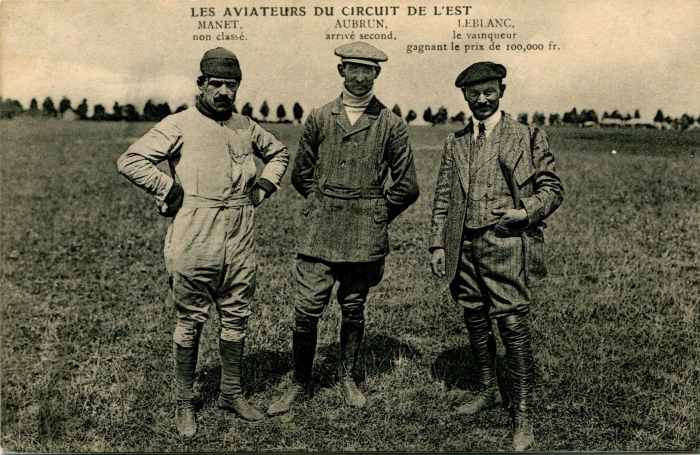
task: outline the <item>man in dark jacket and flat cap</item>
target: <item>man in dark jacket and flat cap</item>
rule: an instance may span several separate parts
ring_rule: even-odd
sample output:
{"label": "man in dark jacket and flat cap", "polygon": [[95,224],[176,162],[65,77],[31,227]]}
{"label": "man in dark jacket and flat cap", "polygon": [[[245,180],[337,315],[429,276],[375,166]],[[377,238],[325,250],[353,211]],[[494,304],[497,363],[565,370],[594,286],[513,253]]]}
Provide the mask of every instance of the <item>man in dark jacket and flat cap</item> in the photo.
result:
{"label": "man in dark jacket and flat cap", "polygon": [[432,213],[432,233],[430,238],[431,266],[434,274],[449,279],[452,296],[462,307],[480,383],[480,391],[475,399],[456,409],[459,414],[475,414],[502,402],[495,369],[496,344],[492,329],[492,317],[497,320],[501,338],[506,349],[506,362],[511,384],[515,450],[527,450],[534,442],[531,408],[532,403],[533,357],[528,321],[531,298],[530,286],[545,275],[543,252],[543,221],[562,203],[563,187],[556,173],[546,134],[541,130],[520,124],[498,109],[505,87],[506,67],[490,62],[479,62],[470,66],[458,76],[455,85],[461,89],[473,115],[466,128],[447,137],[438,176]]}
{"label": "man in dark jacket and flat cap", "polygon": [[312,110],[304,125],[292,174],[292,184],[306,200],[303,206],[297,240],[296,286],[293,292],[295,319],[293,331],[294,383],[281,398],[270,406],[268,413],[272,415],[287,412],[292,402],[309,387],[317,340],[317,324],[330,299],[332,288],[338,282],[337,298],[342,312],[340,335],[340,362],[338,370],[341,391],[347,404],[356,407],[365,406],[366,399],[357,387],[354,379],[365,325],[364,308],[369,289],[381,281],[384,269],[384,259],[389,251],[387,225],[413,203],[419,194],[415,169],[405,123],[382,104],[374,95],[374,82],[381,69],[379,63],[389,59],[384,52],[362,41],[339,46],[334,53],[342,59],[337,69],[344,80],[342,96],[320,108]]}

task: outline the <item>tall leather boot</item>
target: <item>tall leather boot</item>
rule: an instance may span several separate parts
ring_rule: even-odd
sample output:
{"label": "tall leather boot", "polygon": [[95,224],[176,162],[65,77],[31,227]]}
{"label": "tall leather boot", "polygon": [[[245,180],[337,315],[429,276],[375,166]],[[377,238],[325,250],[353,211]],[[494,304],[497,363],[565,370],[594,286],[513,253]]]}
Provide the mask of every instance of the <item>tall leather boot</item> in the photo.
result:
{"label": "tall leather boot", "polygon": [[313,324],[313,327],[306,327],[302,329],[295,327],[293,335],[294,380],[292,384],[281,398],[270,405],[267,411],[267,415],[274,415],[286,413],[290,410],[291,404],[297,400],[300,396],[310,388],[313,362],[317,343],[317,326]]}
{"label": "tall leather boot", "polygon": [[219,345],[221,364],[221,380],[219,401],[218,406],[222,409],[234,412],[247,422],[254,422],[264,419],[264,415],[245,401],[242,391],[241,380],[243,357],[245,343],[244,339],[237,341],[227,341],[220,338]]}
{"label": "tall leather boot", "polygon": [[183,347],[174,342],[173,343],[174,375],[175,415],[176,427],[179,435],[184,438],[191,438],[195,436],[197,432],[197,428],[194,401],[194,393],[193,388],[195,376],[198,352],[198,340],[194,343],[194,347]]}
{"label": "tall leather boot", "polygon": [[469,333],[470,345],[475,364],[476,364],[479,381],[479,392],[475,399],[459,407],[456,411],[459,414],[473,415],[487,409],[502,404],[502,398],[498,386],[495,361],[496,361],[496,344],[494,335],[492,331],[491,320],[486,309],[474,311],[464,310],[464,319]]}
{"label": "tall leather boot", "polygon": [[354,321],[343,319],[341,323],[340,336],[340,361],[338,374],[341,390],[346,403],[348,405],[360,408],[365,406],[367,400],[357,387],[355,380],[355,376],[357,369],[358,359],[364,332],[365,321]]}
{"label": "tall leather boot", "polygon": [[531,448],[534,443],[534,436],[531,409],[533,393],[533,369],[534,361],[531,340],[527,318],[527,314],[509,315],[499,319],[499,328],[506,351],[506,362],[511,385],[513,402],[514,434],[513,438],[514,450],[521,451]]}

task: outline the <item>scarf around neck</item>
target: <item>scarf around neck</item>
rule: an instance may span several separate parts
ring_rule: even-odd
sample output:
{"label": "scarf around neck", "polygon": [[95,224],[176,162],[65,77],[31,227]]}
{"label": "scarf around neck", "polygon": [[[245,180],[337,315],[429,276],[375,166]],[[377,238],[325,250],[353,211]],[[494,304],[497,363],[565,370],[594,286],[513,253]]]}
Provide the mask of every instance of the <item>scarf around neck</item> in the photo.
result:
{"label": "scarf around neck", "polygon": [[196,97],[195,106],[200,113],[216,121],[225,121],[229,119],[232,114],[231,112],[221,113],[215,110],[210,107],[204,102],[201,94]]}
{"label": "scarf around neck", "polygon": [[374,89],[372,89],[366,94],[359,97],[354,95],[347,90],[343,84],[343,92],[342,97],[345,110],[351,125],[354,125],[369,104],[374,95]]}
{"label": "scarf around neck", "polygon": [[368,93],[364,95],[359,97],[354,95],[347,90],[344,84],[343,86],[343,105],[347,107],[352,107],[357,108],[361,107],[364,108],[368,106],[371,100],[374,95],[374,87]]}

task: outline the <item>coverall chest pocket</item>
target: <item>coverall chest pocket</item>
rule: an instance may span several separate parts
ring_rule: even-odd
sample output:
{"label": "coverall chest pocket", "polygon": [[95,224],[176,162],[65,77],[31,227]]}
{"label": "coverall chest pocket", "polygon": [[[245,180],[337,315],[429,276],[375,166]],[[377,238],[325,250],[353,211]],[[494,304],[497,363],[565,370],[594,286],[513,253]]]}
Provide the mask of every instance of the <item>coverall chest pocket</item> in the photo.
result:
{"label": "coverall chest pocket", "polygon": [[253,146],[250,135],[247,130],[235,130],[227,129],[227,143],[229,155],[231,159],[231,178],[235,187],[248,188],[253,184],[256,174],[256,169],[255,162],[253,157],[254,153]]}
{"label": "coverall chest pocket", "polygon": [[[252,155],[253,149],[248,135],[243,134],[238,130],[226,128],[226,137],[229,154],[234,163],[241,165],[245,164],[254,166]],[[245,140],[247,136],[249,140]]]}
{"label": "coverall chest pocket", "polygon": [[250,185],[252,185],[252,183],[255,179],[256,173],[256,167],[252,152],[246,155],[243,159],[242,166],[242,174],[245,181]]}

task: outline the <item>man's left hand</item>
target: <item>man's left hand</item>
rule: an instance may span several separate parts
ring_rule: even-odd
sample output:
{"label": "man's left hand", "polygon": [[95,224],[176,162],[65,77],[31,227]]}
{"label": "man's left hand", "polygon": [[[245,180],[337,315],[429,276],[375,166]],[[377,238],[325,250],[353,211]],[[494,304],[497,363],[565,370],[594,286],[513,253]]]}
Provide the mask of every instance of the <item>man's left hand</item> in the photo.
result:
{"label": "man's left hand", "polygon": [[256,207],[260,205],[266,197],[266,191],[260,187],[256,185],[251,191],[251,201],[253,202],[253,206]]}
{"label": "man's left hand", "polygon": [[525,223],[521,223],[527,219],[527,211],[524,209],[507,209],[503,210],[493,210],[492,214],[501,217],[493,229],[498,236],[509,236],[513,230],[520,227],[524,227]]}

